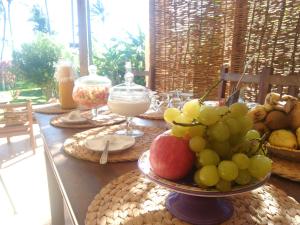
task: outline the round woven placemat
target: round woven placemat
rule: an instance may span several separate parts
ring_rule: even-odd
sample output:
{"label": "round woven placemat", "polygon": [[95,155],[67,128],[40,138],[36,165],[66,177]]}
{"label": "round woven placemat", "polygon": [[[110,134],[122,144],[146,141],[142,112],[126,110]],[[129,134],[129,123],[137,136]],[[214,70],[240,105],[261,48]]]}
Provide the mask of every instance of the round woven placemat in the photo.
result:
{"label": "round woven placemat", "polygon": [[[137,225],[186,225],[188,224],[172,216],[165,207],[165,200],[169,191],[145,178],[139,171],[136,170],[125,174],[114,180],[104,187],[95,197],[89,206],[85,222],[86,225],[114,225],[118,224],[131,225],[139,224]],[[241,225],[264,224],[286,224],[293,225],[300,224],[300,206],[298,202],[292,198],[288,197],[286,193],[272,185],[267,184],[253,191],[230,197],[234,207],[234,213],[232,217],[223,224],[237,224]]]}
{"label": "round woven placemat", "polygon": [[47,104],[41,105],[34,107],[34,112],[42,113],[47,114],[61,114],[69,112],[75,109],[62,109],[59,103],[50,103],[52,104]]}
{"label": "round woven placemat", "polygon": [[124,122],[126,120],[125,117],[112,113],[108,111],[102,113],[103,117],[102,119],[100,115],[97,120],[93,120],[89,118],[93,117],[91,115],[91,111],[90,110],[86,111],[81,111],[81,116],[87,118],[88,120],[84,123],[67,123],[63,122],[62,117],[65,117],[69,114],[58,115],[54,117],[50,120],[51,125],[62,128],[92,128],[101,126],[105,126],[117,124]]}
{"label": "round woven placemat", "polygon": [[[70,155],[76,158],[90,161],[95,162],[99,162],[101,152],[93,151],[85,147],[85,142],[86,138],[97,135],[101,135],[112,134],[116,131],[125,128],[125,124],[120,124],[122,125],[117,125],[101,127],[92,129],[82,132],[76,134],[70,138],[66,139],[64,143],[64,151]],[[161,128],[154,127],[132,126],[135,128],[143,131],[144,135],[141,137],[137,137],[135,145],[128,149],[123,151],[108,155],[108,162],[112,162],[133,161],[137,160],[144,151],[148,150],[153,139],[159,134],[164,132],[165,130]]]}
{"label": "round woven placemat", "polygon": [[272,173],[273,173],[282,177],[295,181],[300,182],[300,162],[291,161],[276,157],[272,156],[274,157],[271,157],[273,161],[272,169]]}
{"label": "round woven placemat", "polygon": [[149,111],[147,111],[147,112],[138,116],[140,118],[154,120],[161,120],[165,119],[163,117],[163,112]]}

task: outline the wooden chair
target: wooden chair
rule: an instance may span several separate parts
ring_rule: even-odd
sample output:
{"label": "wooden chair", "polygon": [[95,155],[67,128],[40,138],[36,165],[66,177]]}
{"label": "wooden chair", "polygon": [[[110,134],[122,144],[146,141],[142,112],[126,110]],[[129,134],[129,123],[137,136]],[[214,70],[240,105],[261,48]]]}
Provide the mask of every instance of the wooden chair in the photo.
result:
{"label": "wooden chair", "polygon": [[9,144],[10,142],[10,137],[15,136],[28,134],[30,137],[30,141],[34,154],[36,145],[33,130],[32,106],[32,105],[30,101],[26,102],[28,103],[22,103],[16,104],[18,103],[12,104],[14,103],[8,104],[0,104],[0,138],[6,137],[8,142]]}
{"label": "wooden chair", "polygon": [[[274,91],[281,94],[289,94],[297,97],[299,95],[300,81],[300,75],[293,75],[285,76],[278,74],[273,74],[272,68],[267,67],[263,68],[262,72],[255,75],[244,75],[240,81],[241,74],[235,73],[229,73],[228,68],[224,67],[221,70],[221,76],[220,74],[221,83],[219,89],[219,93],[218,95],[219,99],[224,98],[232,94],[234,90],[233,89],[239,80],[243,86],[251,85],[255,85],[254,95],[256,95],[254,101],[263,104],[266,96],[268,92]],[[230,83],[230,85],[227,84]]]}
{"label": "wooden chair", "polygon": [[265,69],[269,69],[270,72],[260,77],[259,90],[260,91],[259,102],[263,102],[267,93],[272,92],[270,91],[276,92],[280,94],[287,94],[300,98],[300,74],[293,74],[285,76],[278,74],[273,74],[273,72],[271,68],[267,68]]}

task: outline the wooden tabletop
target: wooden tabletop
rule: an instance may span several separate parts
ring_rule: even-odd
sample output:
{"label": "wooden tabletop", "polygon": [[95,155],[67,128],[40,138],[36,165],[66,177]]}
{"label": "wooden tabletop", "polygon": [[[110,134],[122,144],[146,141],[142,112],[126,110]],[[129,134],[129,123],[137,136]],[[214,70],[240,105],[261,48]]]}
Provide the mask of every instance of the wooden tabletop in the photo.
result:
{"label": "wooden tabletop", "polygon": [[[137,168],[136,162],[110,163],[103,165],[74,158],[64,153],[62,146],[65,139],[78,132],[83,131],[82,129],[67,129],[57,128],[50,125],[49,122],[53,115],[48,115],[36,113],[36,118],[40,126],[41,132],[45,142],[45,148],[47,159],[50,162],[61,192],[65,201],[67,202],[73,221],[78,224],[84,224],[87,208],[95,196],[100,190],[105,185],[115,178],[129,171]],[[288,194],[300,202],[300,183],[295,182],[276,176],[272,176],[269,181],[277,187],[283,189]],[[165,123],[162,121],[153,121],[134,118],[134,123],[147,126],[166,127]]]}

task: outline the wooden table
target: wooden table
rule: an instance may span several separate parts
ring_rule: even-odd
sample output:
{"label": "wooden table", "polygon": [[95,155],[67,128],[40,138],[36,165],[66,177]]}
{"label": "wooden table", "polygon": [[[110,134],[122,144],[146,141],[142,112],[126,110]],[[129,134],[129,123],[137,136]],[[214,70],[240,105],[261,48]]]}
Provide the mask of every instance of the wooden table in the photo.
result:
{"label": "wooden table", "polygon": [[[112,180],[124,173],[137,168],[136,162],[111,163],[104,165],[100,165],[96,163],[76,159],[64,153],[62,146],[65,139],[82,130],[78,129],[62,129],[51,126],[49,122],[53,116],[36,113],[36,117],[41,129],[41,133],[44,139],[45,145],[46,162],[50,196],[52,223],[54,225],[72,224],[77,225],[84,225],[87,208],[99,190]],[[290,181],[276,176],[272,176],[269,182],[286,191],[287,194],[293,197],[300,203],[300,183]],[[136,117],[133,122],[147,126],[153,126],[166,127],[164,121],[154,121],[138,119]]]}

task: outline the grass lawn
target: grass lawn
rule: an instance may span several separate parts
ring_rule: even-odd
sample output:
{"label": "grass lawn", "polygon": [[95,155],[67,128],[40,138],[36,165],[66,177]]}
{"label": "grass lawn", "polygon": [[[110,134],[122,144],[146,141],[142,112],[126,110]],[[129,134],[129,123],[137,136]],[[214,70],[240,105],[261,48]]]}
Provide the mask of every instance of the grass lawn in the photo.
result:
{"label": "grass lawn", "polygon": [[45,97],[42,92],[41,88],[38,88],[29,83],[23,82],[24,81],[18,81],[16,84],[16,88],[14,89],[20,91],[20,92],[19,96],[15,99],[12,100],[12,91],[0,91],[0,98],[9,98],[11,101],[11,103],[17,103],[26,102],[27,100],[31,100],[32,102],[32,104],[42,104],[47,102]]}

